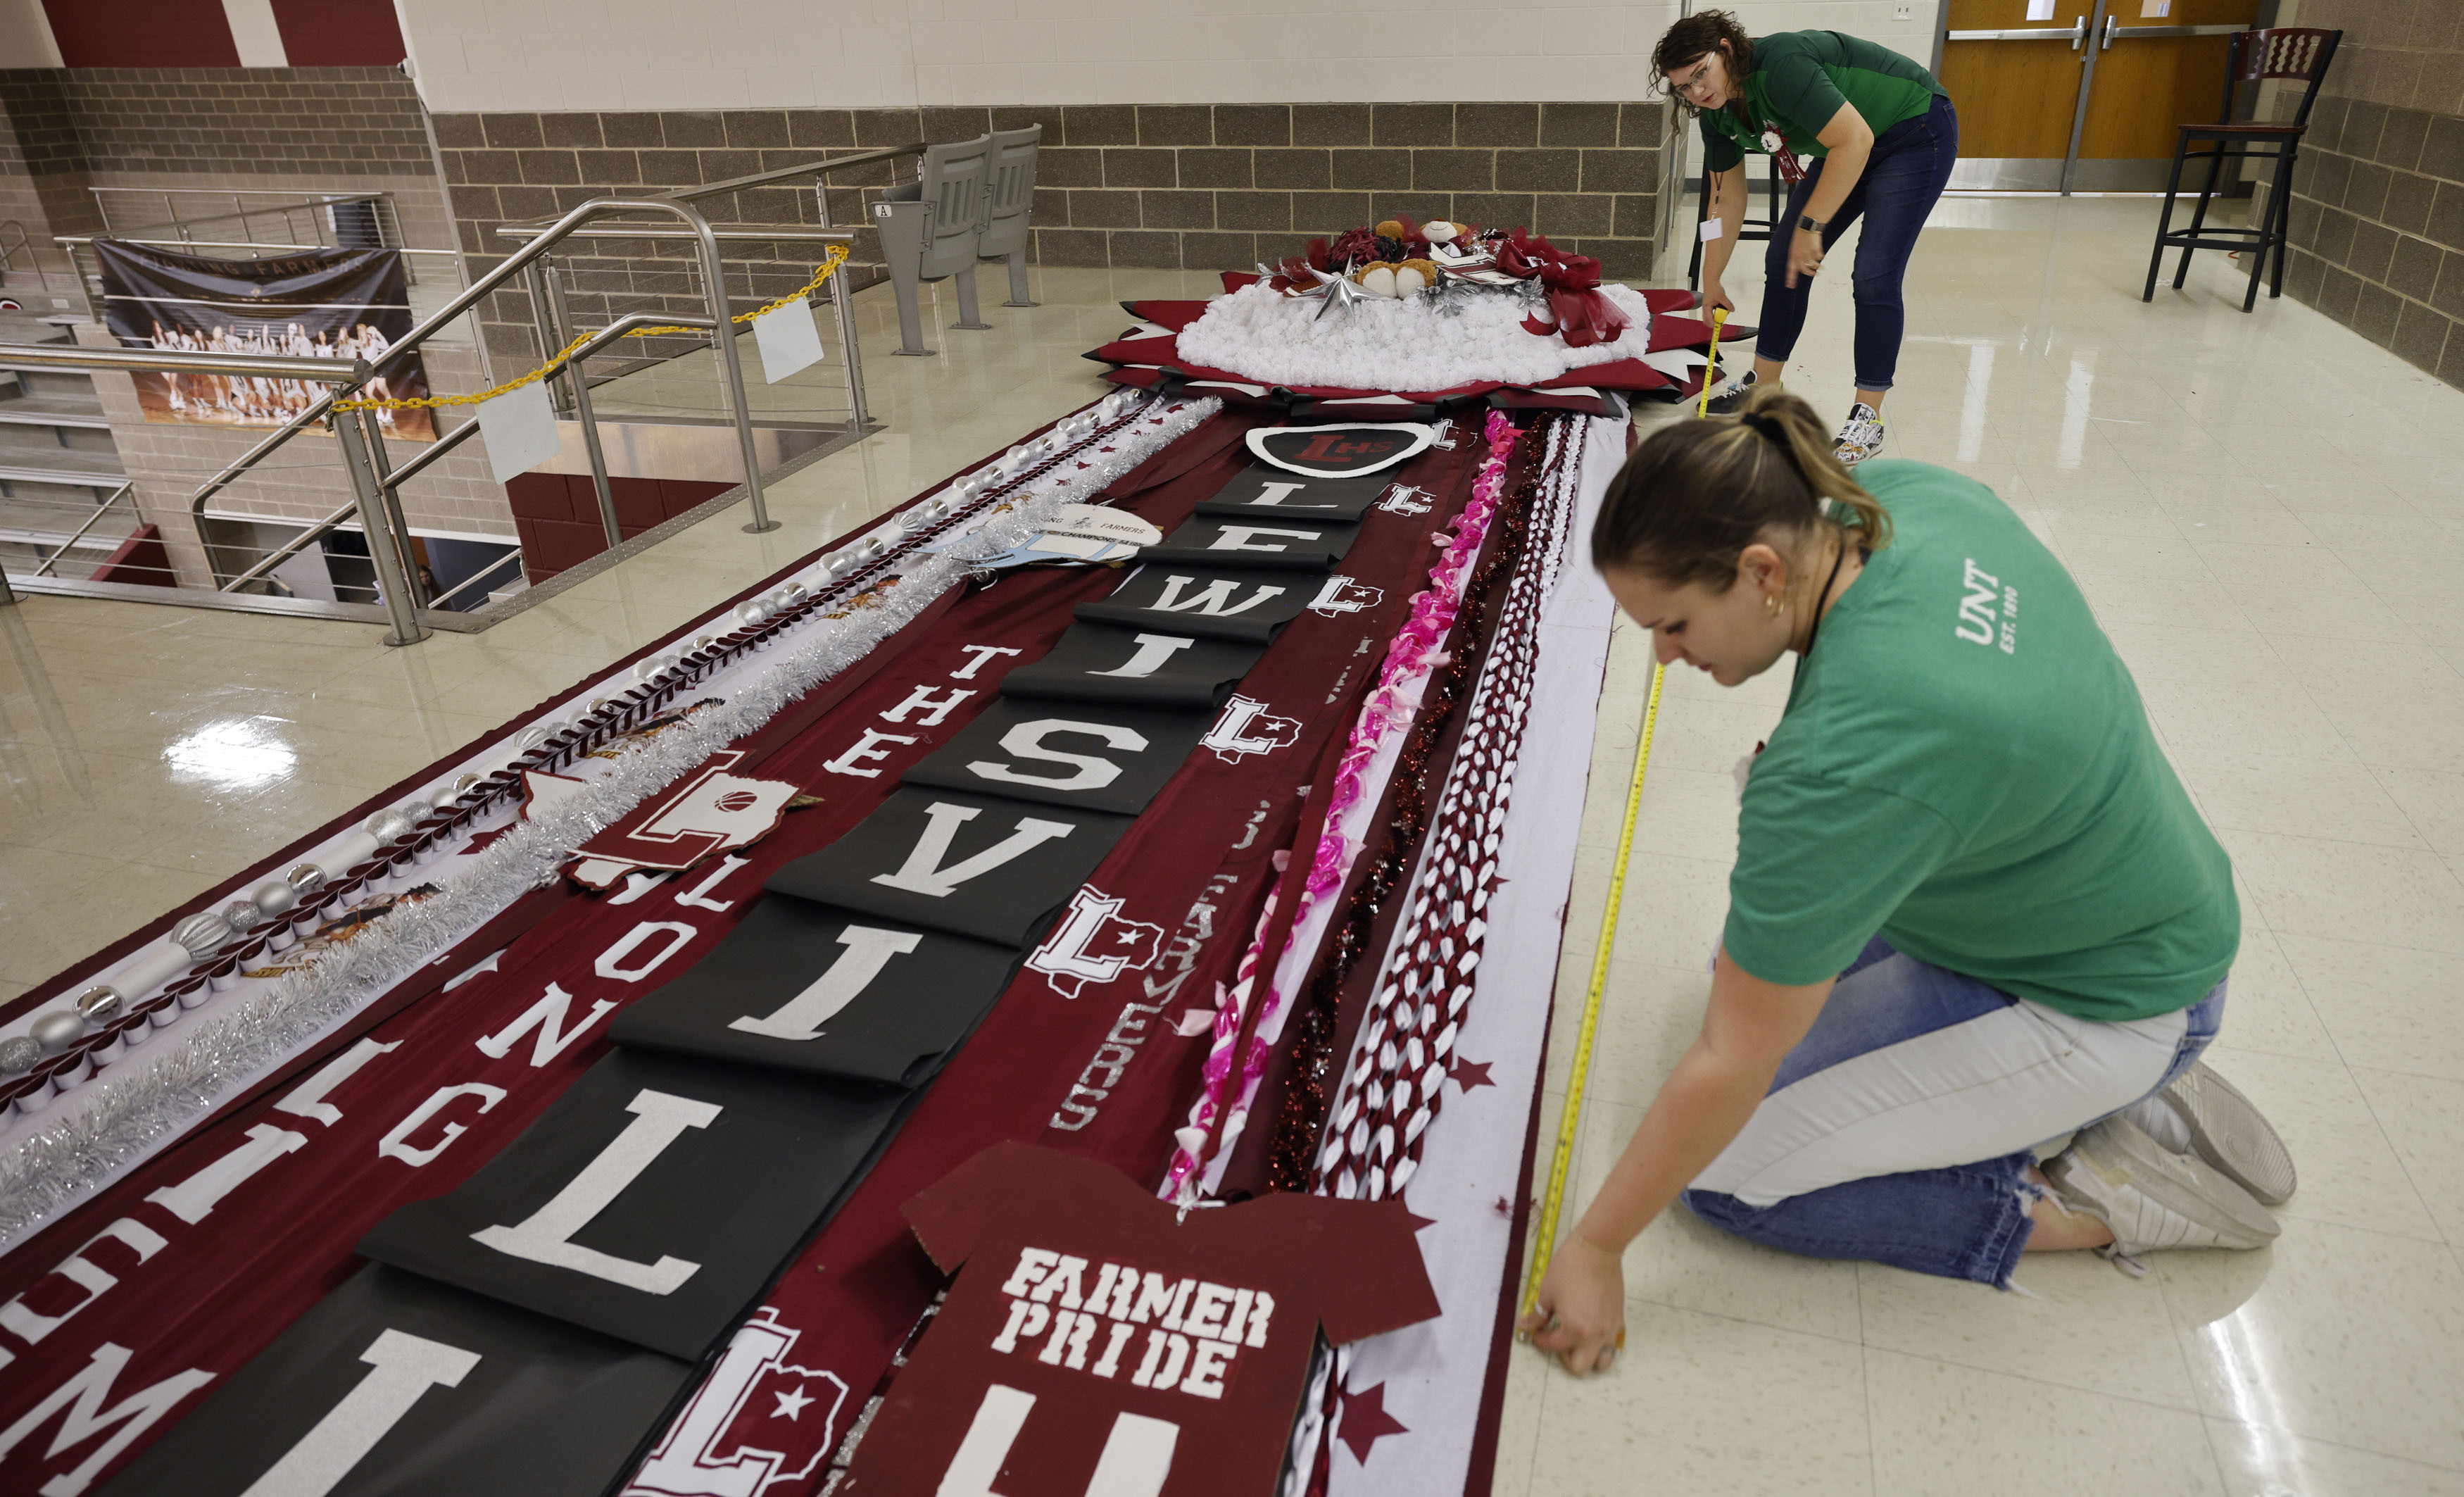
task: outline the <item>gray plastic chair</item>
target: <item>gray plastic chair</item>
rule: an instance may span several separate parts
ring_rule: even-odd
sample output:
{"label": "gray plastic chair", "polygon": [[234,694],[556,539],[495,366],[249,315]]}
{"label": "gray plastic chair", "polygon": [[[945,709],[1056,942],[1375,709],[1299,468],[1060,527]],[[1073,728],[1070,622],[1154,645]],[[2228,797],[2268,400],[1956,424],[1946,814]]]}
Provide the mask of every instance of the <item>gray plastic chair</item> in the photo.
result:
{"label": "gray plastic chair", "polygon": [[984,227],[978,252],[981,258],[1007,260],[1009,286],[1008,307],[1032,307],[1026,273],[1026,251],[1030,236],[1030,220],[1042,125],[1036,124],[1014,130],[994,132],[987,179]]}
{"label": "gray plastic chair", "polygon": [[921,356],[934,352],[923,345],[917,290],[921,283],[956,276],[962,320],[954,326],[967,330],[989,330],[979,317],[975,274],[983,226],[983,202],[995,138],[988,134],[971,141],[928,146],[920,163],[917,181],[887,188],[871,209],[895,295],[902,337],[901,355]]}

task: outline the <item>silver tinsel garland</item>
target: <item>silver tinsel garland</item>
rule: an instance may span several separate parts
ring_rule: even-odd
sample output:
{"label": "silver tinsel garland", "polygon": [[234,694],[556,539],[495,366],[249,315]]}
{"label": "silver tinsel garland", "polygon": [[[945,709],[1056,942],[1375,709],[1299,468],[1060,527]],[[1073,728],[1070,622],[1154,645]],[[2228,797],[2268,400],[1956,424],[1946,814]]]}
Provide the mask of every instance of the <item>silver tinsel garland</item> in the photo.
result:
{"label": "silver tinsel garland", "polygon": [[1160,426],[1141,425],[1108,438],[1114,451],[1060,473],[1059,480],[936,552],[916,554],[897,585],[730,691],[728,699],[625,750],[582,792],[516,825],[472,859],[473,866],[432,896],[399,904],[302,971],[288,975],[177,1041],[167,1053],[123,1061],[130,1073],[95,1079],[82,1111],[24,1139],[0,1157],[0,1251],[63,1213],[179,1130],[463,939],[520,895],[552,880],[578,847],[623,818],[631,808],[871,651],[973,570],[977,562],[1025,542],[1061,504],[1086,501],[1221,408],[1206,398],[1169,409]]}

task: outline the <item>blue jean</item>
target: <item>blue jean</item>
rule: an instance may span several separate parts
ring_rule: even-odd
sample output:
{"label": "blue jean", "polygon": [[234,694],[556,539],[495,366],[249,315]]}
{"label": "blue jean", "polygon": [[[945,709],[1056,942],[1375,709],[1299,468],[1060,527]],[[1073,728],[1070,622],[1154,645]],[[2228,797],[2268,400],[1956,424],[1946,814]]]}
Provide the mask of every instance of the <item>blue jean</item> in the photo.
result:
{"label": "blue jean", "polygon": [[2222,1019],[2225,983],[2184,1011],[2124,1024],[2079,1020],[1898,953],[1878,937],[1841,977],[1816,1023],[1785,1060],[1754,1119],[1682,1198],[1702,1220],[1748,1240],[1808,1256],[1874,1261],[1926,1273],[2006,1287],[2031,1231],[2033,1146],[2090,1126],[2173,1083],[2212,1041]]}
{"label": "blue jean", "polygon": [[[1903,290],[1906,267],[1920,231],[1946,187],[1958,154],[1958,124],[1950,99],[1937,94],[1928,114],[1896,124],[1877,138],[1865,169],[1823,231],[1824,252],[1862,215],[1866,224],[1854,259],[1853,291],[1856,307],[1855,360],[1858,389],[1881,391],[1891,388],[1905,321]],[[1785,362],[1802,330],[1814,277],[1799,275],[1795,288],[1787,286],[1790,249],[1799,221],[1828,159],[1815,159],[1793,188],[1770,242],[1756,351],[1758,358]]]}

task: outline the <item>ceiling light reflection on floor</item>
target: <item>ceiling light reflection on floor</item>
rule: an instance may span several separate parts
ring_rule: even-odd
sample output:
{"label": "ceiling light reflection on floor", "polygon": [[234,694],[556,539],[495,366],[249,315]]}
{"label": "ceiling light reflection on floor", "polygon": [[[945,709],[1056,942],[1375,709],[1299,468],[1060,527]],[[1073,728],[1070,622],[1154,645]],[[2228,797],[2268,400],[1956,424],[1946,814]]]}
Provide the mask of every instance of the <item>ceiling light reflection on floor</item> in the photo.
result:
{"label": "ceiling light reflection on floor", "polygon": [[279,719],[247,718],[211,723],[167,745],[164,752],[166,760],[178,778],[207,781],[232,788],[253,787],[289,777],[296,769],[297,758],[292,748],[274,734],[273,728]]}

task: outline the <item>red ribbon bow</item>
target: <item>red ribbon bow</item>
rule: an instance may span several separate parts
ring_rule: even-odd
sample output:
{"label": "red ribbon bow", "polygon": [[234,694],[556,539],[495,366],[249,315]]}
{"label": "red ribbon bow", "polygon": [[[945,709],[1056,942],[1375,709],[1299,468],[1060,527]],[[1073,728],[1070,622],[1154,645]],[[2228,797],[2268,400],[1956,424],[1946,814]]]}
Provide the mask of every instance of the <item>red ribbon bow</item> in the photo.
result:
{"label": "red ribbon bow", "polygon": [[1497,245],[1497,265],[1507,274],[1542,282],[1554,324],[1528,317],[1522,326],[1536,337],[1556,333],[1572,347],[1581,348],[1616,341],[1632,320],[1599,292],[1600,269],[1598,260],[1559,251],[1545,238],[1516,231]]}

